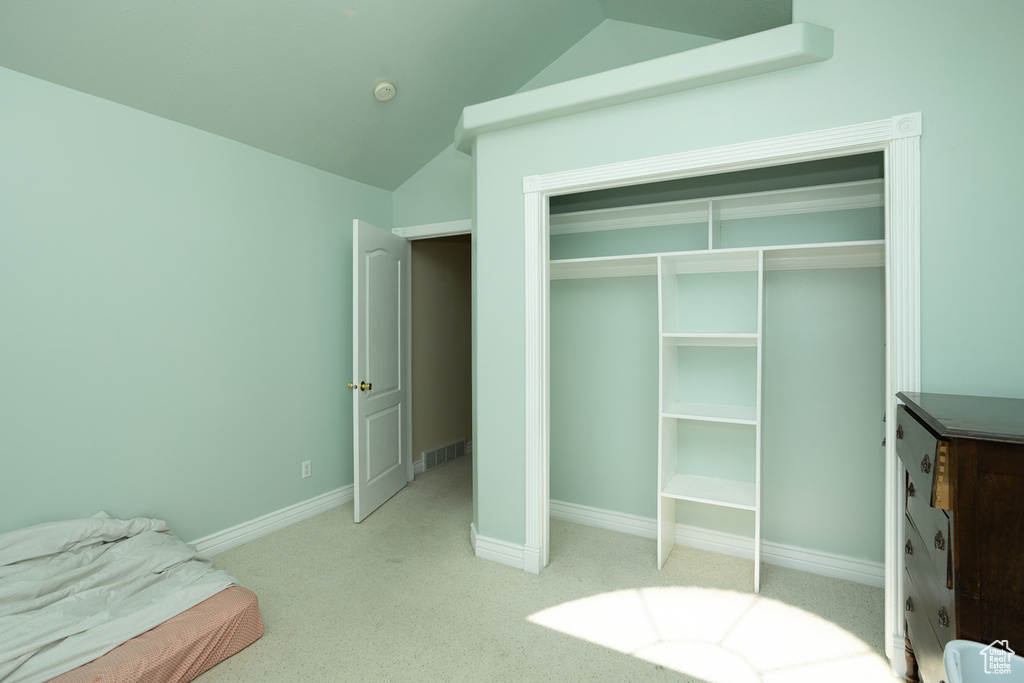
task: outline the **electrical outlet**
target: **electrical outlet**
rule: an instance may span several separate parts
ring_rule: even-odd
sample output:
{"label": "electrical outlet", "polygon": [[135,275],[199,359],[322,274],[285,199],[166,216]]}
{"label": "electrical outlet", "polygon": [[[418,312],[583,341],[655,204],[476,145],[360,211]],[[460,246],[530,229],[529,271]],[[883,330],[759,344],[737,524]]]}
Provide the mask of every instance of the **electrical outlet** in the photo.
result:
{"label": "electrical outlet", "polygon": [[304,461],[302,464],[302,472],[301,474],[302,478],[307,478],[311,476],[311,461]]}

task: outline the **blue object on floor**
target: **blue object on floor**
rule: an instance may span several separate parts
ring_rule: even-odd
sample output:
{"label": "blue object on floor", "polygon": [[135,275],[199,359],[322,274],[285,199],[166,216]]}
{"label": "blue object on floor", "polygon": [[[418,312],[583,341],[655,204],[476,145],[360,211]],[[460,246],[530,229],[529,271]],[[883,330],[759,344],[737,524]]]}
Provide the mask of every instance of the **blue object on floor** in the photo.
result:
{"label": "blue object on floor", "polygon": [[952,640],[945,646],[943,660],[948,683],[1024,683],[1024,658],[1014,653],[1006,641],[997,641],[989,645],[965,640]]}

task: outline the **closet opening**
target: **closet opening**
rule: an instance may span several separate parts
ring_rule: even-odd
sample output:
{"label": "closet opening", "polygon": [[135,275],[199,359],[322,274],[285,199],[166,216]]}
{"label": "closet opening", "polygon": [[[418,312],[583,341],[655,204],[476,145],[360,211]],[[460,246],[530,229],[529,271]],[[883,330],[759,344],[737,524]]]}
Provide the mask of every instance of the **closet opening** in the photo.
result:
{"label": "closet opening", "polygon": [[[558,196],[679,179],[728,173],[879,152],[883,160],[884,242],[844,247],[840,259],[855,258],[877,262],[880,251],[885,270],[885,413],[889,418],[884,424],[884,562],[886,654],[892,661],[903,648],[903,471],[895,451],[896,391],[920,391],[920,320],[921,112],[915,112],[833,128],[532,176],[523,178],[525,255],[524,271],[526,348],[524,381],[525,411],[525,491],[523,569],[539,574],[549,561],[551,419],[550,406],[550,292],[552,279],[570,279],[600,262],[610,272],[646,274],[657,271],[658,261],[642,254],[590,259],[591,264],[552,261],[549,256],[552,219],[548,204]],[[792,258],[798,263],[812,257],[826,263],[838,256],[827,244],[800,247],[776,246],[771,257],[776,265]],[[829,569],[870,576],[875,582],[878,569],[862,562]],[[829,472],[827,483],[815,482],[833,490],[846,485],[845,470]],[[694,267],[692,259],[681,258],[665,263],[679,275]],[[723,237],[709,220],[708,244]],[[768,245],[759,258],[759,273],[764,268]],[[679,340],[698,333],[675,332]],[[718,331],[713,335],[723,340],[731,333]],[[807,396],[806,402],[822,401],[821,396]],[[629,383],[630,378],[616,378],[616,382]],[[647,534],[646,521],[639,530]]]}
{"label": "closet opening", "polygon": [[886,460],[884,415],[887,407],[885,156],[871,152],[549,197],[549,507],[551,517],[602,525],[637,526],[638,519],[655,520],[658,567],[665,565],[677,544],[752,558],[752,582],[758,591],[762,559],[826,574],[861,562],[873,576],[843,577],[884,586]]}
{"label": "closet opening", "polygon": [[470,233],[411,241],[411,357],[412,457],[417,475],[472,453],[472,384],[471,237]]}

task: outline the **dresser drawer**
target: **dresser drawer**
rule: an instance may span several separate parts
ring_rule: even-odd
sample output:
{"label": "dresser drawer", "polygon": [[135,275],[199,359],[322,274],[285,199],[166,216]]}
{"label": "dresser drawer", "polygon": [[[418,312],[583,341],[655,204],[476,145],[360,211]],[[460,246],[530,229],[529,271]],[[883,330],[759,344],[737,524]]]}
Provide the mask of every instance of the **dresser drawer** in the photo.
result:
{"label": "dresser drawer", "polygon": [[935,576],[941,579],[946,588],[952,588],[952,544],[950,519],[945,511],[929,506],[927,498],[922,498],[916,491],[913,497],[908,492],[906,515],[920,536],[919,540],[914,542],[915,550],[919,556],[925,557],[934,570]]}
{"label": "dresser drawer", "polygon": [[934,436],[908,412],[905,406],[899,405],[897,409],[897,430],[896,451],[906,469],[909,473],[917,495],[929,502],[931,501],[933,476],[935,471],[935,461],[938,439]]}
{"label": "dresser drawer", "polygon": [[905,524],[904,565],[914,579],[919,589],[933,591],[939,588],[946,589],[947,584],[946,567],[946,562],[942,560],[941,565],[932,554],[928,552],[927,543],[913,523],[909,518],[905,518]]}
{"label": "dresser drawer", "polygon": [[952,639],[955,632],[954,593],[947,585],[947,562],[945,556],[938,563],[934,556],[928,554],[923,546],[928,545],[928,539],[923,539],[910,520],[905,519],[905,534],[907,541],[904,553],[905,568],[914,581],[917,597],[915,601],[922,620],[927,622],[942,646]]}
{"label": "dresser drawer", "polygon": [[943,646],[928,623],[927,607],[920,591],[908,572],[904,572],[905,615],[907,626],[907,635],[910,639],[923,683],[938,683],[945,680],[943,661]]}

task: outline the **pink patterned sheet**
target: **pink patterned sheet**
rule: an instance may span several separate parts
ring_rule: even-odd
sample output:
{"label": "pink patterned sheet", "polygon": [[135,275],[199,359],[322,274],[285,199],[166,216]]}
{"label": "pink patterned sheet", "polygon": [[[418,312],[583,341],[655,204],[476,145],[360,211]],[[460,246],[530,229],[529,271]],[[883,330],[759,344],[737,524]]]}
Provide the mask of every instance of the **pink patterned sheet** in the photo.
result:
{"label": "pink patterned sheet", "polygon": [[93,661],[51,679],[49,683],[181,683],[192,680],[218,663],[235,654],[260,638],[264,631],[256,594],[242,587],[232,586],[144,633],[126,642]]}

